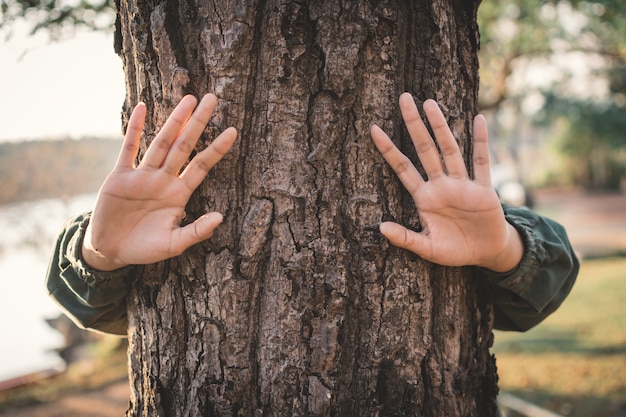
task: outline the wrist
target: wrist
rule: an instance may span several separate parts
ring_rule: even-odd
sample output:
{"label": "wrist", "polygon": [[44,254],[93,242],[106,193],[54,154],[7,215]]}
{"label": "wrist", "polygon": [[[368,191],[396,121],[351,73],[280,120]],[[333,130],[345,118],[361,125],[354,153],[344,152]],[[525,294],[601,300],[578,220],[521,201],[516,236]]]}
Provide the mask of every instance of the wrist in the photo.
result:
{"label": "wrist", "polygon": [[88,225],[81,247],[81,257],[83,262],[89,267],[95,270],[100,271],[107,272],[120,269],[129,265],[127,264],[119,263],[111,260],[98,251],[91,241],[91,235],[89,226]]}
{"label": "wrist", "polygon": [[492,271],[501,273],[510,271],[517,267],[522,260],[524,253],[524,245],[522,237],[515,227],[508,223],[506,223],[507,229],[507,242],[503,250],[498,254],[486,262],[478,266],[488,269]]}

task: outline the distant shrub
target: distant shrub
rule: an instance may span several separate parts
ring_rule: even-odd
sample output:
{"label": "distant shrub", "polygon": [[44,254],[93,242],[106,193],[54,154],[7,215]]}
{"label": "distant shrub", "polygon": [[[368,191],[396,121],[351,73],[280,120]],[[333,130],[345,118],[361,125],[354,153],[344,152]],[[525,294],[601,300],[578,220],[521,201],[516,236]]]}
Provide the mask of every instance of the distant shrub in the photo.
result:
{"label": "distant shrub", "polygon": [[117,140],[86,138],[78,140],[69,139],[59,140],[46,140],[0,143],[0,204],[46,198],[59,198],[96,191],[114,165],[121,142]]}

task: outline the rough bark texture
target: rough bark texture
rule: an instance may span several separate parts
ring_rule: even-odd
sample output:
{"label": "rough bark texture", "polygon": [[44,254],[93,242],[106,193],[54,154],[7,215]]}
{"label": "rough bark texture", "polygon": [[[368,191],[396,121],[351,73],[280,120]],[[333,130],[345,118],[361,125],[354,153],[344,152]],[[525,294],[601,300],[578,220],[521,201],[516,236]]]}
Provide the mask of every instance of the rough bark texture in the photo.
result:
{"label": "rough bark texture", "polygon": [[165,263],[147,267],[135,282],[129,305],[130,324],[131,416],[493,416],[496,391],[495,367],[490,352],[492,310],[480,296],[480,284],[467,269],[437,267],[389,245],[378,231],[378,223],[389,218],[419,229],[419,220],[412,201],[371,143],[368,130],[373,122],[381,125],[414,160],[415,155],[401,121],[396,99],[402,91],[412,91],[419,99],[434,98],[441,103],[466,156],[471,150],[470,125],[476,111],[478,35],[475,0],[366,1],[312,0],[297,2],[265,1],[120,1],[117,46],[125,64],[127,87],[125,115],[138,100],[146,101],[149,113],[143,150],[183,95],[213,92],[221,99],[217,114],[197,148],[204,148],[218,132],[233,124],[241,133],[232,153],[213,170],[188,205],[189,220],[206,211],[221,211],[226,219],[212,239]]}

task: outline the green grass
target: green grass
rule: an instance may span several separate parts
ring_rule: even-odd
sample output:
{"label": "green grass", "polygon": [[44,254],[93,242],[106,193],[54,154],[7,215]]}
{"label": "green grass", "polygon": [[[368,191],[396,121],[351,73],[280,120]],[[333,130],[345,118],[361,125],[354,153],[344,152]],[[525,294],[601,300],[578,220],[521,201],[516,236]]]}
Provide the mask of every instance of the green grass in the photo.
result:
{"label": "green grass", "polygon": [[501,390],[512,394],[560,414],[576,417],[626,417],[626,257],[583,262],[580,274],[572,292],[558,311],[537,327],[525,333],[496,332],[494,350],[496,356]]}

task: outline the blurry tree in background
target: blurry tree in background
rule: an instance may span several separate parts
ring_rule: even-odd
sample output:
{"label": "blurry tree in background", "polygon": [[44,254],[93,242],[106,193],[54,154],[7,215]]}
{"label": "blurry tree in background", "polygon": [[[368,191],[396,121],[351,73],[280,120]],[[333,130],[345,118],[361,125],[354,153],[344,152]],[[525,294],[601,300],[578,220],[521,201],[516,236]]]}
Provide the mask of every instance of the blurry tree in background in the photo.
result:
{"label": "blurry tree in background", "polygon": [[[527,128],[532,120],[542,128],[541,136],[550,135],[557,141],[557,149],[567,163],[552,178],[560,184],[583,185],[592,188],[618,188],[624,184],[626,153],[625,125],[626,107],[626,2],[622,0],[589,1],[484,0],[479,9],[479,21],[482,47],[480,54],[482,86],[479,107],[493,117],[496,136],[507,143],[515,157],[523,145],[536,140],[537,130]],[[535,154],[533,170],[537,170],[537,158]]]}
{"label": "blurry tree in background", "polygon": [[76,29],[85,28],[96,30],[103,30],[112,31],[115,19],[115,0],[81,0],[77,1],[69,0],[0,0],[0,28],[10,35],[12,26],[16,21],[27,21],[33,34],[41,30],[47,31],[51,38],[57,40],[64,37],[73,35]]}

